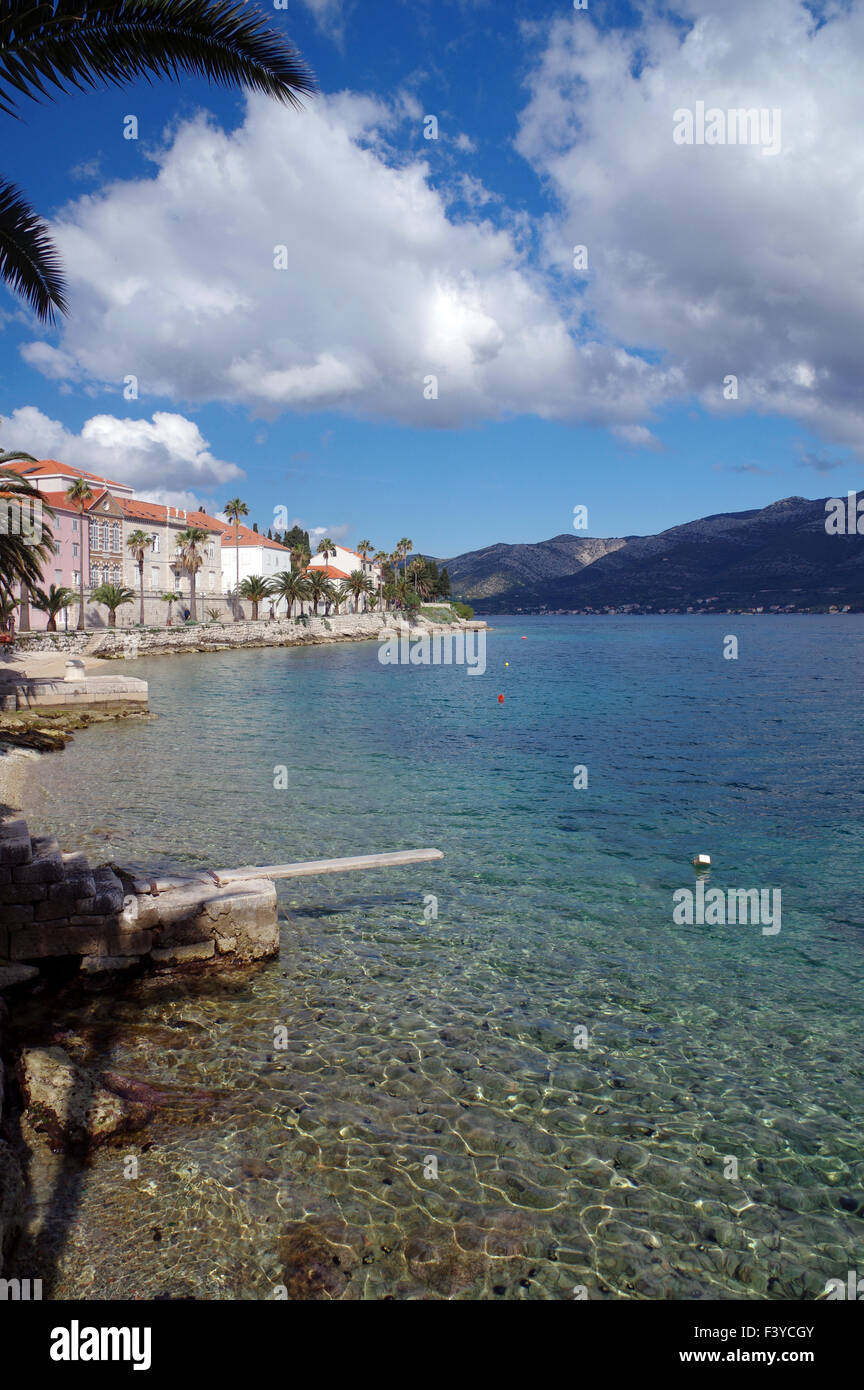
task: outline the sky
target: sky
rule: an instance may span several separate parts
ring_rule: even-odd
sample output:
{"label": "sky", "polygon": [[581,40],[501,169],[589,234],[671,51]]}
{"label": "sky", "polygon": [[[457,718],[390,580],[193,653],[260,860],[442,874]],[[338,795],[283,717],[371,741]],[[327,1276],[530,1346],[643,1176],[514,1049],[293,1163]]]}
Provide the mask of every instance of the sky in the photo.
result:
{"label": "sky", "polygon": [[[713,512],[755,509],[787,496],[830,497],[864,486],[864,409],[860,365],[864,300],[864,148],[861,141],[864,5],[856,0],[683,0],[674,4],[556,0],[290,0],[279,10],[253,0],[314,68],[320,91],[301,111],[192,80],[77,93],[22,107],[23,122],[3,116],[2,168],[49,222],[68,276],[70,313],[56,328],[43,327],[7,289],[0,289],[0,446],[55,458],[131,484],[142,498],[216,511],[239,495],[263,531],[279,516],[351,545],[364,538],[388,552],[405,535],[417,551],[446,557],[499,542],[530,542],[573,531],[575,507],[588,507],[587,536],[646,534]],[[686,141],[688,112],[697,131],[699,106],[721,113],[703,143]],[[726,112],[743,108],[760,115],[735,144]]]}

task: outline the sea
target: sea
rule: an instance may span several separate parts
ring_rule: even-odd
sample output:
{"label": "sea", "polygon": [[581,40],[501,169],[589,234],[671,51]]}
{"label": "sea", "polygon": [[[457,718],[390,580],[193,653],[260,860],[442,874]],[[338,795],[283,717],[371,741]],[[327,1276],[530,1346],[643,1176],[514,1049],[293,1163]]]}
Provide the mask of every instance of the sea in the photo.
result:
{"label": "sea", "polygon": [[[864,619],[848,616],[491,617],[482,674],[460,665],[382,665],[377,642],[139,659],[123,668],[149,681],[153,719],[96,725],[36,765],[25,807],[33,829],[56,833],[64,849],[151,872],[281,862],[435,846],[439,863],[280,882],[281,955],[249,970],[131,981],[110,994],[74,987],[52,1021],[36,999],[21,1024],[29,1042],[57,1042],[89,1064],[150,1085],[161,1100],[147,1128],[78,1162],[36,1145],[20,1271],[44,1278],[52,1298],[651,1300],[815,1299],[864,1263],[862,1003],[864,804]],[[771,926],[675,913],[682,894],[713,890],[770,890],[780,908]]]}

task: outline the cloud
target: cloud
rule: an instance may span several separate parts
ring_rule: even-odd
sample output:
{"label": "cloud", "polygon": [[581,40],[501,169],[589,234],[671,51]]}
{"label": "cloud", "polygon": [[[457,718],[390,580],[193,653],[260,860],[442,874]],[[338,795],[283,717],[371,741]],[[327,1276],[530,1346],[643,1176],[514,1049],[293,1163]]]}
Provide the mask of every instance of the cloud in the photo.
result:
{"label": "cloud", "polygon": [[350,534],[352,527],[346,523],[330,526],[306,527],[298,522],[294,524],[300,525],[302,529],[307,530],[310,538],[310,545],[316,545],[324,536],[336,541],[344,540]]}
{"label": "cloud", "polygon": [[312,14],[322,32],[341,42],[344,32],[344,20],[342,0],[302,0],[303,4]]}
{"label": "cloud", "polygon": [[464,132],[457,135],[454,142],[456,148],[463,152],[470,153],[476,152],[477,147],[475,142]]}
{"label": "cloud", "polygon": [[[522,235],[482,219],[450,218],[446,193],[432,187],[426,160],[399,151],[393,142],[411,117],[402,96],[390,103],[345,94],[318,100],[300,115],[259,98],[249,99],[244,125],[228,135],[200,116],[181,126],[156,158],[157,176],[115,183],[66,207],[55,229],[68,275],[72,310],[56,345],[42,338],[23,349],[27,362],[58,381],[97,383],[119,391],[127,373],[138,377],[140,393],[176,402],[239,404],[269,420],[288,410],[341,410],[357,416],[437,429],[528,412],[549,419],[637,425],[678,384],[675,369],[659,368],[602,335],[576,335],[572,311],[561,312],[550,289],[519,249]],[[482,201],[479,180],[470,186],[475,205]],[[437,378],[437,398],[425,387],[429,377]]]}
{"label": "cloud", "polygon": [[773,476],[774,470],[767,469],[755,464],[743,463],[745,464],[717,464],[713,465],[714,471],[726,472],[764,476]]}
{"label": "cloud", "polygon": [[847,466],[848,461],[841,459],[833,459],[811,453],[804,453],[799,463],[799,467],[810,469],[818,473],[826,473],[842,467]]}
{"label": "cloud", "polygon": [[[860,140],[860,53],[864,44],[864,5],[829,4],[818,27],[812,6],[789,0],[680,0],[673,9],[644,0],[641,26],[601,33],[581,14],[554,22],[530,79],[530,100],[521,118],[518,146],[561,207],[543,225],[544,264],[566,284],[574,245],[588,245],[591,272],[583,290],[582,309],[621,343],[646,347],[681,370],[683,386],[717,414],[751,409],[792,417],[839,442],[864,449],[860,370],[864,288],[860,250],[864,233],[864,148]],[[672,113],[701,102],[721,109],[779,109],[782,114],[782,151],[771,158],[746,145],[675,145]],[[723,380],[729,373],[739,377],[739,402],[723,400]]]}
{"label": "cloud", "polygon": [[51,458],[134,487],[139,498],[187,507],[197,506],[198,489],[208,490],[245,475],[237,465],[214,458],[197,425],[181,415],[157,411],[150,420],[122,419],[104,414],[90,417],[77,435],[32,406],[18,408],[2,421],[3,448],[18,448],[40,458]]}
{"label": "cloud", "polygon": [[635,448],[644,448],[656,451],[662,447],[660,442],[649,429],[641,425],[619,425],[613,427],[613,433],[624,442]]}

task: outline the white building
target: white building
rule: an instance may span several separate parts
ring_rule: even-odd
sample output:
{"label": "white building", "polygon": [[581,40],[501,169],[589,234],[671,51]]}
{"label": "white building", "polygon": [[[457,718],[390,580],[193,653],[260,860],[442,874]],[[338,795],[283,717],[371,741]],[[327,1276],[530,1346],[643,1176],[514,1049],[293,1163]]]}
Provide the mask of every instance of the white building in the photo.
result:
{"label": "white building", "polygon": [[238,528],[239,548],[235,542],[235,528],[226,523],[222,532],[221,545],[222,582],[226,593],[232,593],[237,582],[239,554],[239,582],[254,575],[269,580],[280,571],[291,570],[290,549],[242,525]]}

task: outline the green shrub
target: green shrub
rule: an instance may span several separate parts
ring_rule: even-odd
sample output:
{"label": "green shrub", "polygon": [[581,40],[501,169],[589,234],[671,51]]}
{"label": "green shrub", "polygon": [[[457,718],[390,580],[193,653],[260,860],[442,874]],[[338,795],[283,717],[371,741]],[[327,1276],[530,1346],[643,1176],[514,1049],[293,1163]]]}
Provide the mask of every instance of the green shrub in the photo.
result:
{"label": "green shrub", "polygon": [[453,602],[452,607],[458,617],[467,620],[472,620],[474,617],[474,609],[470,605],[459,602]]}

